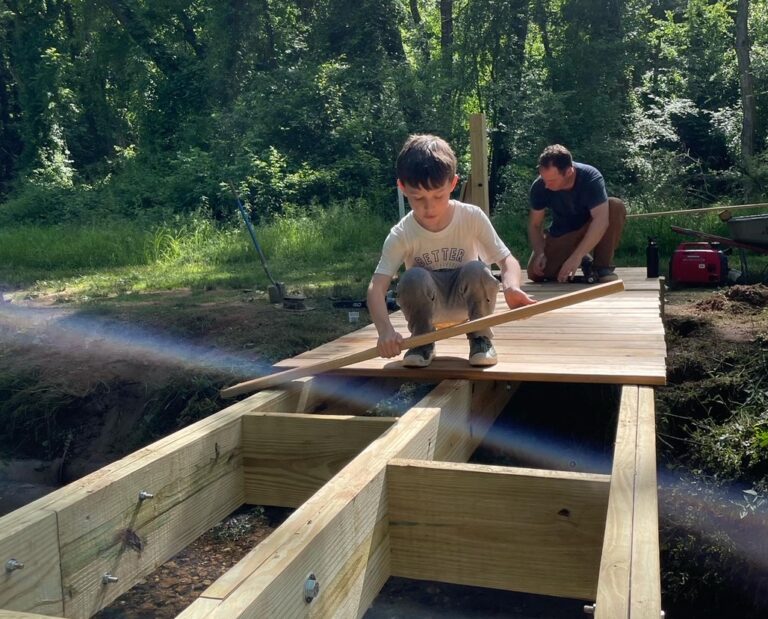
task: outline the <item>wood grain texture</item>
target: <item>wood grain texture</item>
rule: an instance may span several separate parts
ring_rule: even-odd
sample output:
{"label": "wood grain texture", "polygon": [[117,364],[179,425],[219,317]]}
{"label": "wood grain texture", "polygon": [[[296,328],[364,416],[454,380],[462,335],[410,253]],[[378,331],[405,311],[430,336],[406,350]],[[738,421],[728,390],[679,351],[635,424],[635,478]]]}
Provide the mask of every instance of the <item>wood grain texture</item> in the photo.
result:
{"label": "wood grain texture", "polygon": [[[509,310],[500,311],[491,315],[428,333],[407,338],[402,342],[403,348],[412,348],[511,322],[525,319],[561,308],[622,291],[624,287],[622,280],[601,284],[573,291],[540,301],[536,304]],[[222,390],[221,397],[231,397],[257,390],[276,386],[305,376],[322,373],[378,358],[375,337],[372,345],[337,356],[332,356],[273,374],[240,383]]]}
{"label": "wood grain texture", "polygon": [[388,485],[390,512],[390,541],[392,556],[392,574],[396,576],[591,600],[596,592],[602,536],[605,523],[609,484],[608,476],[481,465],[393,461],[388,468]]}

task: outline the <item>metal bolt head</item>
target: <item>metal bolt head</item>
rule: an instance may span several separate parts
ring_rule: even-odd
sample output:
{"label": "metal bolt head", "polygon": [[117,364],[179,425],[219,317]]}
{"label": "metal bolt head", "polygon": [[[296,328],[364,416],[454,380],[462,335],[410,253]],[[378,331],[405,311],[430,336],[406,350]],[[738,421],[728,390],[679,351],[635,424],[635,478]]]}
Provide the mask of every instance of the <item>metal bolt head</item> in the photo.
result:
{"label": "metal bolt head", "polygon": [[586,614],[590,615],[594,615],[595,614],[596,604],[592,604],[594,605],[585,605],[583,608],[583,612]]}
{"label": "metal bolt head", "polygon": [[113,574],[108,573],[104,573],[102,576],[102,584],[106,584],[115,583],[119,581],[118,577],[111,575]]}
{"label": "metal bolt head", "polygon": [[316,577],[314,573],[310,573],[307,577],[304,586],[304,598],[306,603],[311,603],[319,594],[320,587],[319,582]]}
{"label": "metal bolt head", "polygon": [[5,568],[7,572],[12,572],[24,568],[24,564],[18,561],[14,558],[10,558],[5,564]]}
{"label": "metal bolt head", "polygon": [[154,498],[154,494],[141,490],[139,494],[139,501],[143,501],[145,500]]}

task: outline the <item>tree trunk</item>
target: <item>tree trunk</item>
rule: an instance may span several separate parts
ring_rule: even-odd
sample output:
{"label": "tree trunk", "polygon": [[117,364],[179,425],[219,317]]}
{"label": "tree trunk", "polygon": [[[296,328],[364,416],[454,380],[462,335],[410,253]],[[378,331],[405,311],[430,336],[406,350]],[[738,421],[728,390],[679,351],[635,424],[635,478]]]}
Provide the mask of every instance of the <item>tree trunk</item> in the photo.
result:
{"label": "tree trunk", "polygon": [[745,199],[749,199],[752,188],[751,172],[755,146],[755,130],[756,108],[753,77],[751,69],[750,51],[751,45],[748,32],[749,0],[738,0],[737,9],[735,16],[735,49],[738,62],[743,119],[741,133],[741,154],[745,177]]}
{"label": "tree trunk", "polygon": [[418,5],[418,0],[409,0],[409,5],[411,14],[418,36],[418,46],[424,60],[425,64],[429,62],[430,58],[429,42],[428,35],[421,17]]}
{"label": "tree trunk", "polygon": [[444,76],[449,77],[452,73],[453,37],[453,0],[439,0],[441,29],[441,57]]}

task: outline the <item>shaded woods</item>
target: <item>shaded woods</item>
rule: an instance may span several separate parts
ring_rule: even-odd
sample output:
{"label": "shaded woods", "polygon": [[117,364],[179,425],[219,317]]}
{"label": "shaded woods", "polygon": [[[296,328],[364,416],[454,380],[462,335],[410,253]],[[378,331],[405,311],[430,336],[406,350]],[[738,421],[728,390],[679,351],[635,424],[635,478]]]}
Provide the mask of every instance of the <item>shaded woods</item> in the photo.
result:
{"label": "shaded woods", "polygon": [[613,190],[627,197],[637,211],[665,205],[696,206],[715,201],[759,200],[768,182],[766,131],[768,127],[768,10],[765,3],[746,0],[455,0],[394,2],[390,0],[253,1],[169,0],[0,0],[0,220],[6,223],[80,221],[109,215],[150,216],[195,212],[220,219],[233,213],[225,182],[234,179],[257,217],[362,199],[375,211],[393,203],[392,162],[397,149],[409,131],[436,131],[467,152],[467,112],[484,111],[490,132],[491,196],[495,209],[523,209],[537,154],[546,143],[565,142],[580,159],[602,168]]}

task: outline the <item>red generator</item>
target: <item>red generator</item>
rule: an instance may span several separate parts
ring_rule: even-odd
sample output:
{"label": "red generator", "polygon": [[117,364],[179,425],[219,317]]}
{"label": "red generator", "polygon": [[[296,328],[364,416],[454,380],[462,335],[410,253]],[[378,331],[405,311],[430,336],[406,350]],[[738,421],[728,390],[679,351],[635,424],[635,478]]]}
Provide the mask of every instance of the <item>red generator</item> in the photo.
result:
{"label": "red generator", "polygon": [[669,269],[670,283],[678,285],[724,285],[727,280],[729,270],[727,257],[720,248],[718,243],[702,242],[688,242],[679,244],[673,253]]}

